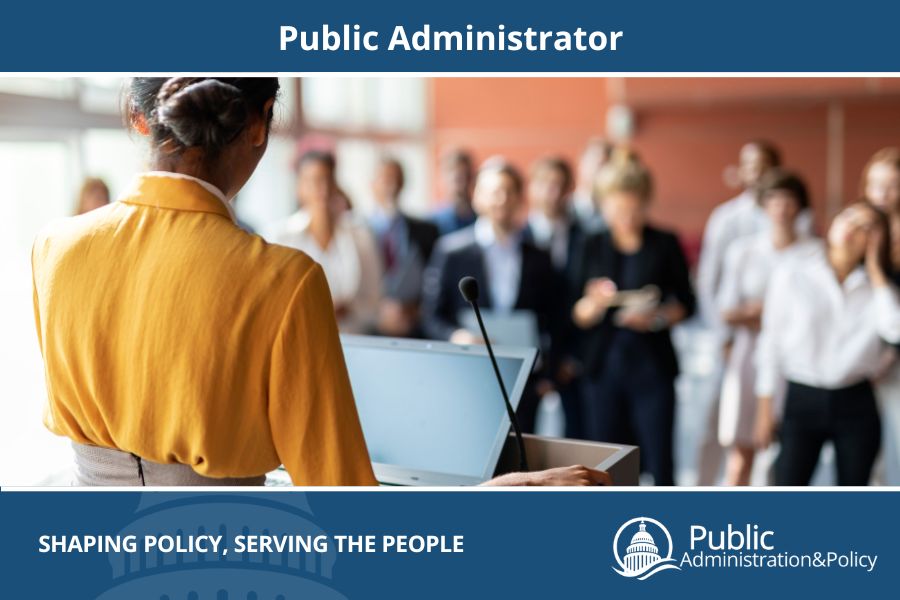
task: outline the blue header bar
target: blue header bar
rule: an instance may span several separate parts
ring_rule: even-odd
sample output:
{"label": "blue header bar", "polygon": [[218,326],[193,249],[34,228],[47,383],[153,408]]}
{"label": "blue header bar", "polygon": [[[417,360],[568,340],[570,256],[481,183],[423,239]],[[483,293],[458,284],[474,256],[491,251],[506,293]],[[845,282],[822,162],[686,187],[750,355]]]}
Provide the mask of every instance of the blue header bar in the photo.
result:
{"label": "blue header bar", "polygon": [[[741,4],[709,0],[624,2],[560,0],[542,5],[464,0],[434,5],[398,1],[317,3],[288,0],[257,4],[230,0],[159,1],[143,3],[97,1],[68,3],[22,2],[7,4],[0,25],[0,72],[640,72],[900,72],[900,52],[896,51],[896,24],[900,18],[900,5],[866,0],[845,4],[762,0]],[[314,36],[319,50],[302,50],[313,45]]]}

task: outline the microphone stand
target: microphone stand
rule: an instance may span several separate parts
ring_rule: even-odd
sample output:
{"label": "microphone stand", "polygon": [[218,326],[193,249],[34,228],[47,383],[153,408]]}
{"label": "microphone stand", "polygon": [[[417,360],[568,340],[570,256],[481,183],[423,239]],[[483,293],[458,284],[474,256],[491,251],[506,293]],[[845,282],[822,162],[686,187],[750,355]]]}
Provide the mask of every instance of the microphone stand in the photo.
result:
{"label": "microphone stand", "polygon": [[527,473],[529,470],[525,451],[524,442],[517,418],[511,404],[489,339],[480,312],[477,301],[467,299],[474,309],[478,324],[482,334],[499,385],[514,432],[517,444],[520,461],[520,470]]}

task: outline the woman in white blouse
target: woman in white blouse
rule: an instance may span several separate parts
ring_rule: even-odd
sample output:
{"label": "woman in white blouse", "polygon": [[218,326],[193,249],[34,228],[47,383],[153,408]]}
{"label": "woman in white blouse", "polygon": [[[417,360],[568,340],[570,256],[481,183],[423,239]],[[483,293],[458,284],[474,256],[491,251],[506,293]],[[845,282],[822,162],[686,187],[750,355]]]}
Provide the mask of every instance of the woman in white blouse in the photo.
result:
{"label": "woman in white blouse", "polygon": [[[890,277],[895,285],[900,285],[900,148],[891,147],[878,150],[870,159],[862,172],[861,191],[865,199],[885,212],[890,222],[892,247],[891,248],[892,270]],[[881,456],[882,465],[879,475],[883,484],[890,485],[900,485],[900,364],[897,360],[896,348],[894,352],[886,354],[885,375],[877,380],[876,391],[882,418],[883,445]]]}
{"label": "woman in white blouse", "polygon": [[774,268],[793,254],[817,243],[809,236],[797,233],[796,220],[810,205],[805,183],[795,174],[777,168],[769,171],[761,180],[758,187],[759,204],[764,211],[769,222],[764,231],[735,240],[726,252],[722,279],[716,300],[723,320],[733,331],[733,341],[724,375],[719,406],[718,435],[721,445],[729,450],[726,472],[726,484],[731,485],[748,485],[755,455],[754,432],[756,413],[755,376],[754,357],[767,286]]}
{"label": "woman in white blouse", "polygon": [[297,194],[300,210],[289,217],[272,241],[301,250],[322,266],[331,292],[340,331],[344,333],[369,333],[373,330],[380,299],[381,267],[375,242],[368,228],[349,211],[337,187],[335,176],[335,161],[332,154],[319,151],[308,151],[300,158],[297,168]]}
{"label": "woman in white blouse", "polygon": [[780,429],[781,450],[774,469],[776,485],[808,485],[825,442],[831,441],[835,448],[838,485],[867,485],[880,444],[880,422],[871,383],[886,343],[900,343],[900,305],[896,288],[888,281],[890,228],[882,211],[860,201],[839,212],[828,232],[827,243],[793,255],[775,270],[767,291],[757,354],[757,394],[759,398],[756,432],[758,446],[765,447],[772,441],[776,426],[772,400],[780,377],[788,381],[784,413]]}

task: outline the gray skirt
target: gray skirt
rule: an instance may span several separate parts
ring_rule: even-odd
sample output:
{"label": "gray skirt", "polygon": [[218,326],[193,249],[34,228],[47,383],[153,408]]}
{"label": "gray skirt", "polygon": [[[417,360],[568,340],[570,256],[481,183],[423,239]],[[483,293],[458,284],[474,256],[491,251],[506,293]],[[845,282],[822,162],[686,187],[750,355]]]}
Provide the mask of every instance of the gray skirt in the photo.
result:
{"label": "gray skirt", "polygon": [[181,464],[162,464],[143,459],[139,460],[132,454],[118,450],[82,444],[72,442],[75,458],[75,473],[73,485],[79,486],[264,486],[266,475],[246,478],[209,478],[196,473],[190,466]]}

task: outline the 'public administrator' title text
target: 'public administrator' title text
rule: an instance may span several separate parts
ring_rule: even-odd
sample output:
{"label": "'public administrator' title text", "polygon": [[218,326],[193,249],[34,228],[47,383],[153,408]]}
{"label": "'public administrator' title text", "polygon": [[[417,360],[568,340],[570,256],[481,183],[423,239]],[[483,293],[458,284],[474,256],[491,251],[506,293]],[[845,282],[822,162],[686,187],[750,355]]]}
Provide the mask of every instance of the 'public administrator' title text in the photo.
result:
{"label": "'public administrator' title text", "polygon": [[[402,25],[394,26],[386,51],[427,52],[468,52],[472,51],[531,52],[587,52],[616,51],[624,35],[624,31],[589,31],[580,27],[572,31],[560,31],[540,30],[529,27],[523,30],[509,30],[502,23],[494,29],[478,29],[468,24],[464,30],[434,30],[426,23],[420,28],[411,31]],[[298,50],[309,52],[373,52],[381,50],[381,32],[363,29],[358,24],[333,27],[326,24],[319,29],[307,30],[293,26],[284,25],[280,27],[280,51]]]}

